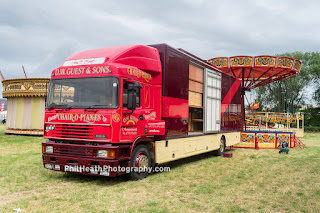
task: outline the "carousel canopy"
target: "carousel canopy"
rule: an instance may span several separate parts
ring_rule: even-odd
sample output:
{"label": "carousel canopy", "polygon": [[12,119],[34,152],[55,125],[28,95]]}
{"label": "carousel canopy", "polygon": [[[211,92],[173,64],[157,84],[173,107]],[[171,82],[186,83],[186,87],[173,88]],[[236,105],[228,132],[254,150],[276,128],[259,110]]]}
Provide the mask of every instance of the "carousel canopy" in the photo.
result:
{"label": "carousel canopy", "polygon": [[271,83],[272,82],[296,76],[299,72],[301,68],[301,61],[286,57],[278,57],[265,55],[252,57],[253,56],[245,56],[223,57],[213,58],[207,61],[211,64],[222,71],[231,75],[242,81],[242,87],[248,90]]}

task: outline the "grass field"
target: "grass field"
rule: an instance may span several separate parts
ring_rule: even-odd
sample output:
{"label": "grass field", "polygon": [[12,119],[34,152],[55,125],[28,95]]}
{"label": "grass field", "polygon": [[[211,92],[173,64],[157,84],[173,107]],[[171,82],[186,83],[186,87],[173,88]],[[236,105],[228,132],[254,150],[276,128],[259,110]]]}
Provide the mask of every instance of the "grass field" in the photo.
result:
{"label": "grass field", "polygon": [[102,178],[60,173],[44,169],[42,164],[40,143],[45,139],[38,137],[3,135],[4,126],[0,125],[0,212],[12,212],[16,208],[21,208],[23,212],[320,212],[320,133],[307,133],[302,140],[309,147],[303,150],[299,148],[291,149],[289,154],[278,154],[278,150],[265,150],[233,149],[233,158],[213,157],[211,153],[174,162],[169,164],[171,172],[154,174],[141,181],[128,181],[127,177],[111,178]]}

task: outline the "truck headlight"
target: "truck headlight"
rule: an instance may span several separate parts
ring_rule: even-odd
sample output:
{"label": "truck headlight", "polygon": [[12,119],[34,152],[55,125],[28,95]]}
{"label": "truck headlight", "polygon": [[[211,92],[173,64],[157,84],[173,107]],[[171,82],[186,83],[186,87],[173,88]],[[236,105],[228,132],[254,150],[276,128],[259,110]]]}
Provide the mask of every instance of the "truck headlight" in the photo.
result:
{"label": "truck headlight", "polygon": [[97,150],[97,157],[106,158],[114,158],[115,156],[115,151],[113,150]]}
{"label": "truck headlight", "polygon": [[48,132],[55,129],[55,125],[50,125],[48,126],[47,124],[45,132]]}
{"label": "truck headlight", "polygon": [[97,157],[107,158],[107,150],[98,150],[97,153]]}
{"label": "truck headlight", "polygon": [[53,146],[46,146],[45,148],[45,152],[48,153],[53,153]]}

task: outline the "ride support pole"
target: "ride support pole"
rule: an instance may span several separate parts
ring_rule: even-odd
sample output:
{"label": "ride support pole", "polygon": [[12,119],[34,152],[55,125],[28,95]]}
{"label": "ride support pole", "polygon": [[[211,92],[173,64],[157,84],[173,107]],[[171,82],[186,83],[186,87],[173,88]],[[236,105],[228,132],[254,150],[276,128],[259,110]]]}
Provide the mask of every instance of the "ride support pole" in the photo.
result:
{"label": "ride support pole", "polygon": [[255,149],[258,150],[259,150],[258,140],[257,139],[257,133],[255,133]]}

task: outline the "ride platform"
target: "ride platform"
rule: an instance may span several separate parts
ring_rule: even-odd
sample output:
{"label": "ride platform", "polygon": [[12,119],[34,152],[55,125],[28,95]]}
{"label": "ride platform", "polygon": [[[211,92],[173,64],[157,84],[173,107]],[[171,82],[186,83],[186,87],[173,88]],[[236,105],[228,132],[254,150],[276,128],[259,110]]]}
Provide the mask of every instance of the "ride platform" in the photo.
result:
{"label": "ride platform", "polygon": [[276,131],[245,131],[241,133],[240,142],[240,143],[234,145],[233,147],[238,148],[243,148],[264,149],[279,149],[281,143],[288,143],[290,148],[300,147],[302,149],[307,147],[299,140],[300,139],[296,136],[295,132],[291,132],[285,131],[286,132]]}

